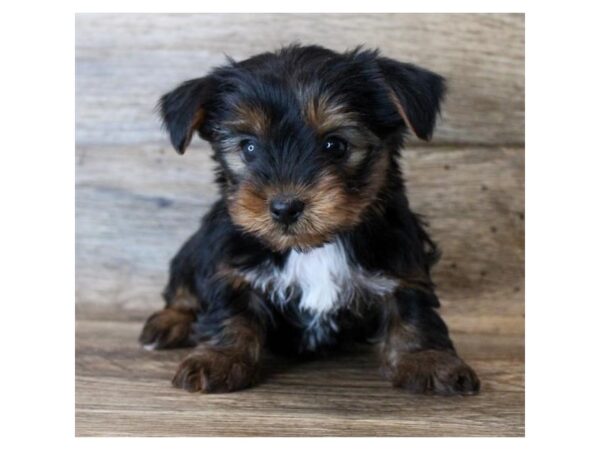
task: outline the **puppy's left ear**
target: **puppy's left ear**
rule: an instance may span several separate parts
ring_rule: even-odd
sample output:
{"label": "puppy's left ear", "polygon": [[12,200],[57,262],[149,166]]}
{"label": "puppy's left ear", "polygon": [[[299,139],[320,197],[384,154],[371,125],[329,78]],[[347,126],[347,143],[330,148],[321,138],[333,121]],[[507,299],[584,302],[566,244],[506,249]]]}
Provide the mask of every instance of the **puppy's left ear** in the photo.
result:
{"label": "puppy's left ear", "polygon": [[445,92],[445,81],[443,77],[432,72],[414,65],[400,62],[388,58],[380,57],[377,61],[388,88],[391,100],[407,127],[420,139],[429,140],[432,136],[436,121]]}
{"label": "puppy's left ear", "polygon": [[214,96],[215,90],[214,82],[209,76],[184,82],[172,91],[162,96],[159,102],[159,106],[164,125],[169,133],[171,142],[173,146],[179,154],[183,154],[192,139],[194,131],[199,131],[201,136],[206,139],[208,135],[205,129],[208,105]]}

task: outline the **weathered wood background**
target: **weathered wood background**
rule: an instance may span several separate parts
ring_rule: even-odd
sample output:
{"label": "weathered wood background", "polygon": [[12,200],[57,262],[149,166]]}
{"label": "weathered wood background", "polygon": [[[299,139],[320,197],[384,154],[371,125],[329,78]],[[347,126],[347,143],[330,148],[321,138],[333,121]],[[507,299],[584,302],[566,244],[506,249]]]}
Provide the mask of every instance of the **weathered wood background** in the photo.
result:
{"label": "weathered wood background", "polygon": [[[522,435],[524,431],[523,341],[524,325],[524,19],[523,15],[419,14],[177,15],[76,15],[76,278],[77,322],[76,422],[78,435]],[[460,350],[481,375],[483,386],[480,396],[466,399],[419,398],[391,390],[377,375],[375,362],[369,352],[301,366],[273,361],[265,383],[254,390],[223,396],[191,396],[170,388],[168,382],[182,352],[143,354],[134,341],[145,316],[162,305],[159,298],[170,258],[217,195],[212,184],[212,163],[205,145],[196,140],[183,158],[170,149],[153,109],[159,96],[182,80],[198,76],[225,60],[224,53],[237,59],[291,42],[316,43],[339,50],[361,45],[380,48],[385,55],[425,66],[446,76],[450,87],[438,133],[427,147],[411,140],[404,162],[413,208],[429,218],[433,235],[445,253],[434,274],[443,304],[442,310]]]}
{"label": "weathered wood background", "polygon": [[435,141],[439,144],[522,144],[524,140],[524,19],[522,15],[449,14],[375,15],[305,14],[283,15],[264,14],[148,15],[95,15],[77,15],[76,29],[77,45],[77,140],[79,144],[114,144],[131,145],[164,141],[153,110],[157,97],[182,80],[197,77],[213,67],[224,63],[226,54],[238,60],[291,42],[316,43],[338,51],[362,45],[380,49],[387,56],[422,65],[448,77],[449,93]]}

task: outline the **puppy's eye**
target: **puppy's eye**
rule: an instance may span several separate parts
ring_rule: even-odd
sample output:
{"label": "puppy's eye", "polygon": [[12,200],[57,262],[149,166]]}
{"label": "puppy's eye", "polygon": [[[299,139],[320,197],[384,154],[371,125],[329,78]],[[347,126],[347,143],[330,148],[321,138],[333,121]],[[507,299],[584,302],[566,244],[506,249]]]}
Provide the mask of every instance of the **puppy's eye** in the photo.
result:
{"label": "puppy's eye", "polygon": [[341,157],[347,152],[348,148],[348,142],[341,138],[336,136],[330,136],[323,141],[322,146],[322,150],[326,153],[336,157]]}
{"label": "puppy's eye", "polygon": [[247,162],[252,162],[256,157],[258,149],[258,144],[253,140],[248,139],[241,142],[240,146],[242,151],[242,158]]}

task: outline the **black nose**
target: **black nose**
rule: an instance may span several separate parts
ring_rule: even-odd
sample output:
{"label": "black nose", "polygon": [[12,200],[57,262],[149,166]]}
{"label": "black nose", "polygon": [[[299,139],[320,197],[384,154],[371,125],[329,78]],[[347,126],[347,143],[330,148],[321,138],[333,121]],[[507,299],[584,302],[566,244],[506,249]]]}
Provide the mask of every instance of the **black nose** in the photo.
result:
{"label": "black nose", "polygon": [[277,221],[286,225],[290,225],[297,221],[300,216],[301,216],[305,206],[303,202],[296,198],[285,197],[281,196],[273,199],[270,204],[271,216]]}

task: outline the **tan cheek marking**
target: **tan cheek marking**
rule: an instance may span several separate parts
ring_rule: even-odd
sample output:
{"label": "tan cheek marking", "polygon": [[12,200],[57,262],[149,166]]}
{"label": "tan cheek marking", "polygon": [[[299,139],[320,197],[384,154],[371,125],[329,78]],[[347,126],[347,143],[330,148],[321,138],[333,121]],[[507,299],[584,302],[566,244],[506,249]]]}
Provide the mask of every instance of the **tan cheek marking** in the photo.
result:
{"label": "tan cheek marking", "polygon": [[368,185],[359,192],[350,194],[345,191],[342,180],[332,175],[324,175],[309,195],[311,199],[311,220],[318,229],[322,229],[325,234],[333,229],[341,227],[350,227],[358,223],[363,213],[373,202],[384,184],[388,165],[387,157],[380,157],[372,169]]}
{"label": "tan cheek marking", "polygon": [[352,167],[358,167],[362,163],[369,150],[364,147],[355,147],[350,150],[350,154],[347,161],[347,164]]}
{"label": "tan cheek marking", "polygon": [[344,191],[342,182],[335,176],[328,174],[320,178],[314,188],[310,189],[309,197],[310,205],[311,218],[314,224],[319,228],[329,228],[331,224],[345,224],[352,212],[346,206],[349,199]]}
{"label": "tan cheek marking", "polygon": [[242,184],[228,199],[229,211],[234,222],[248,231],[256,234],[260,236],[268,235],[274,231],[274,226],[268,213],[267,202],[267,198],[261,193],[248,184]]}
{"label": "tan cheek marking", "polygon": [[240,152],[233,150],[223,151],[223,157],[227,165],[232,172],[237,173],[241,173],[245,169],[245,165],[240,156]]}

